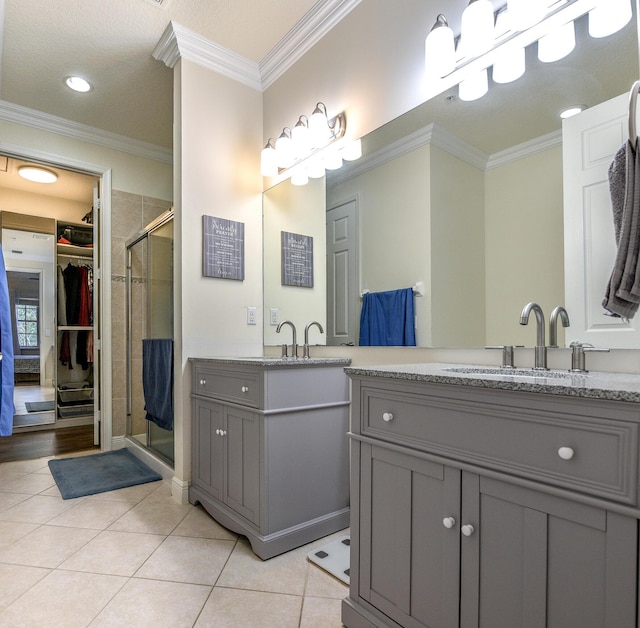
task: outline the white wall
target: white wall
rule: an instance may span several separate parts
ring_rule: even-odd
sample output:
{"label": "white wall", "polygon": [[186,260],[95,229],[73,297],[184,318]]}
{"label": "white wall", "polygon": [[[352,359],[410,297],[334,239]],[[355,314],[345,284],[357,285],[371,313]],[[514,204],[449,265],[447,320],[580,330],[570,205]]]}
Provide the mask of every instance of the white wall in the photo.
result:
{"label": "white wall", "polygon": [[[176,339],[175,431],[176,453],[174,482],[186,482],[190,477],[190,370],[187,357],[203,357],[227,355],[248,356],[262,354],[262,340],[262,182],[259,169],[262,129],[261,118],[262,94],[186,60],[179,60],[174,72],[176,150],[174,154],[177,182],[175,200],[176,222],[176,264],[175,291]],[[202,276],[202,215],[209,215],[243,222],[245,226],[245,281],[235,281]],[[259,314],[256,326],[247,326],[246,306],[256,306]]]}

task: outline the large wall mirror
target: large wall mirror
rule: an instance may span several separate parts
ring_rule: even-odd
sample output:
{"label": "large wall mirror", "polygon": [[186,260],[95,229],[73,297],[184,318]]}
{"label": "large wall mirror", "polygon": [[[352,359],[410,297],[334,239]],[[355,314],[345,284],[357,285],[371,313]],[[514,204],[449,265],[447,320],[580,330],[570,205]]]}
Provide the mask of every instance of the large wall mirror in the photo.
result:
{"label": "large wall mirror", "polygon": [[[271,310],[303,327],[310,319],[325,323],[328,334],[312,338],[312,344],[357,344],[361,291],[384,291],[424,284],[424,295],[415,297],[417,340],[419,346],[481,346],[498,344],[533,345],[535,331],[518,324],[520,312],[528,301],[540,302],[547,316],[555,306],[564,304],[563,153],[560,112],[572,104],[593,106],[628,92],[639,75],[636,19],[621,31],[603,40],[588,37],[586,16],[576,21],[576,48],[568,57],[551,65],[538,62],[536,43],[527,48],[527,72],[513,84],[492,84],[483,99],[465,103],[457,98],[457,88],[443,93],[363,138],[363,157],[330,176],[312,201],[286,181],[265,192],[264,217],[264,243],[265,345],[284,343],[275,334]],[[314,257],[319,279],[313,289],[282,290],[279,253],[280,231],[306,230],[314,236]],[[350,233],[352,251],[340,259],[352,260],[339,269],[341,278],[352,276],[349,297],[335,288],[332,271],[326,276],[326,259],[334,254],[323,230],[336,216],[353,222],[355,233]],[[559,341],[563,345],[566,335],[561,330]],[[335,333],[335,316],[341,328]]]}

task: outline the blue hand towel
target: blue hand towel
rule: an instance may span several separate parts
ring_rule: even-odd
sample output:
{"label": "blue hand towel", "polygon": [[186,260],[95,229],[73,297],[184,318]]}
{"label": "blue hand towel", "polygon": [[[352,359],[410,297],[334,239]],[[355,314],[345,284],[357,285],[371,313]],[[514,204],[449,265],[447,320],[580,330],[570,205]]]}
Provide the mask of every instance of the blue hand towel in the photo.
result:
{"label": "blue hand towel", "polygon": [[398,290],[374,293],[367,293],[363,295],[363,304],[361,312],[359,346],[416,346],[414,311],[414,296],[412,288]]}
{"label": "blue hand towel", "polygon": [[15,413],[14,396],[14,356],[12,322],[7,279],[4,257],[0,246],[0,350],[2,354],[2,359],[0,364],[1,376],[0,425],[0,436],[11,436],[13,427],[13,417]]}
{"label": "blue hand towel", "polygon": [[167,430],[173,430],[173,339],[143,339],[143,389],[145,401],[146,419]]}

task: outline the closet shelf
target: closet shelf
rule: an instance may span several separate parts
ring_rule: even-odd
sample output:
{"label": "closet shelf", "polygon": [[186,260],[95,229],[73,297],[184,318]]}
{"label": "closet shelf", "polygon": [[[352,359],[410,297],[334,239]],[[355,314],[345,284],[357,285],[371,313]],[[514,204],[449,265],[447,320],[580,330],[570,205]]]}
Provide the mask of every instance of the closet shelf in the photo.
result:
{"label": "closet shelf", "polygon": [[57,329],[59,331],[90,331],[94,329],[94,327],[92,326],[66,325],[68,326],[58,326]]}
{"label": "closet shelf", "polygon": [[93,248],[86,247],[74,245],[62,244],[57,244],[57,252],[59,256],[63,256],[80,257],[84,259],[91,260],[93,257]]}

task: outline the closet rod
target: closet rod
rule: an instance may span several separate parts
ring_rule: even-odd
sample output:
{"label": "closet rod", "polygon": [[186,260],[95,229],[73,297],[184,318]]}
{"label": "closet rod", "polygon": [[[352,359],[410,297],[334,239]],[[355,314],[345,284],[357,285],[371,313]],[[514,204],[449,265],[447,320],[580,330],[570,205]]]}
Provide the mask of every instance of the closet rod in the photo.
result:
{"label": "closet rod", "polygon": [[634,150],[636,149],[637,137],[637,129],[636,125],[637,117],[637,100],[640,89],[640,81],[636,81],[631,88],[629,99],[629,116],[628,120],[629,130],[629,140]]}
{"label": "closet rod", "polygon": [[58,257],[63,257],[67,259],[71,259],[82,260],[86,262],[93,262],[93,257],[91,256],[85,256],[70,254],[60,253],[59,252]]}

